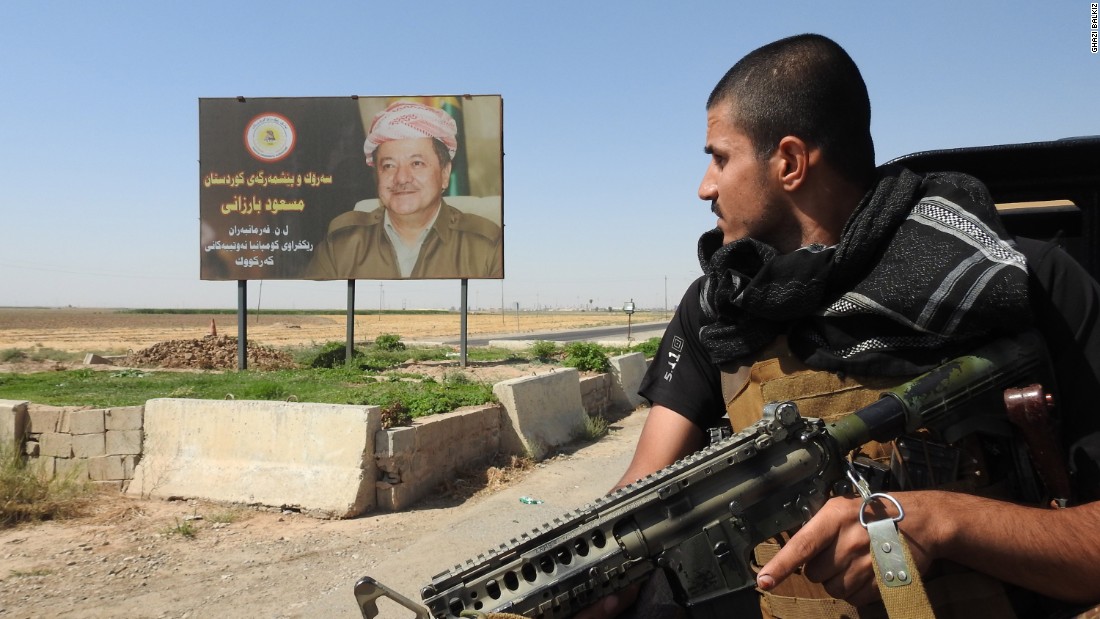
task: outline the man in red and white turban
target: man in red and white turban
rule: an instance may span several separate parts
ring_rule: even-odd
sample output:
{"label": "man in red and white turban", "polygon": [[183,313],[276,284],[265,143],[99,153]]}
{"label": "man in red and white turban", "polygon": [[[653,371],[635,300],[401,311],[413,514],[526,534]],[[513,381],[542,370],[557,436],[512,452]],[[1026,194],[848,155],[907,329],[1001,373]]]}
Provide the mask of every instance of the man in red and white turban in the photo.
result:
{"label": "man in red and white turban", "polygon": [[447,204],[441,197],[449,186],[453,159],[458,147],[456,122],[446,111],[414,102],[396,101],[373,117],[364,146],[366,162],[376,173],[379,206],[368,212],[356,210],[336,217],[330,224],[326,239],[316,248],[307,276],[320,279],[368,279],[500,277],[502,268],[502,238],[500,226],[482,217],[463,212]]}
{"label": "man in red and white turban", "polygon": [[448,162],[454,159],[457,148],[457,126],[453,118],[445,111],[412,102],[400,101],[392,104],[373,118],[364,147],[367,165],[374,166],[374,152],[381,144],[395,140],[433,138],[443,147]]}

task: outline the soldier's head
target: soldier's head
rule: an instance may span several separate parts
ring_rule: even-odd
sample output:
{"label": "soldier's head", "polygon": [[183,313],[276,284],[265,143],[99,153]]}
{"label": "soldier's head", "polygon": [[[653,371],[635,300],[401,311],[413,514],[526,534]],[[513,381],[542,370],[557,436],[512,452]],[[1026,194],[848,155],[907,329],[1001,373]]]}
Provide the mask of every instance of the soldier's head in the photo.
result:
{"label": "soldier's head", "polygon": [[772,153],[784,136],[793,135],[821,149],[824,158],[841,174],[853,183],[867,185],[874,170],[874,147],[870,132],[871,109],[867,89],[858,67],[845,50],[829,38],[815,34],[803,34],[779,40],[752,51],[734,65],[715,86],[707,101],[708,111],[722,103],[729,103],[734,122],[750,137],[758,157],[763,158]]}
{"label": "soldier's head", "polygon": [[710,202],[725,244],[747,237],[769,244],[784,253],[812,244],[836,243],[847,217],[874,178],[874,150],[870,135],[870,106],[866,87],[854,62],[835,42],[818,35],[802,35],[775,42],[753,51],[733,66],[718,83],[707,100],[707,142],[704,150],[711,158],[699,189],[699,198]]}

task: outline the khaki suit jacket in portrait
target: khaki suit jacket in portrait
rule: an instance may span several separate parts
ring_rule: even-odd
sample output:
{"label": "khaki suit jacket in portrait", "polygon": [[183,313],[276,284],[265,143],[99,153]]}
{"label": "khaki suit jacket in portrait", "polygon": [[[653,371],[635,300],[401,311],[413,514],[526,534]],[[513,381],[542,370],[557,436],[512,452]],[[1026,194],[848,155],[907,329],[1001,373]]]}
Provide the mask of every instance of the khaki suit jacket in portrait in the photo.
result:
{"label": "khaki suit jacket in portrait", "polygon": [[[503,273],[502,228],[484,217],[463,212],[443,201],[439,213],[422,246],[410,278],[421,279],[471,278],[501,278]],[[384,208],[380,206],[368,212],[352,211],[337,216],[330,223],[326,237],[317,247],[306,274],[307,279],[400,279],[401,275],[395,251],[384,229]]]}

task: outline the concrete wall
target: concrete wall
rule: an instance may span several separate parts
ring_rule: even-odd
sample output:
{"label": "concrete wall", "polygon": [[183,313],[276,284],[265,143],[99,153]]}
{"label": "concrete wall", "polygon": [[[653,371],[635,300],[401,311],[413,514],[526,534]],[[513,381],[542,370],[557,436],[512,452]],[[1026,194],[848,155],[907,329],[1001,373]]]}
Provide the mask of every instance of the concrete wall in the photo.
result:
{"label": "concrete wall", "polygon": [[70,476],[78,480],[88,480],[98,485],[121,490],[133,476],[135,466],[143,451],[143,406],[90,409],[78,409],[27,404],[23,449],[30,465],[40,467],[49,475]]}
{"label": "concrete wall", "polygon": [[379,407],[261,401],[158,399],[145,403],[145,453],[126,492],[132,495],[165,497],[182,496],[293,508],[322,517],[349,517],[363,513],[375,506],[374,482],[378,474],[373,456],[374,435],[381,427]]}
{"label": "concrete wall", "polygon": [[475,407],[416,420],[412,426],[382,430],[378,407],[256,401],[169,399],[150,400],[145,406],[75,411],[0,399],[0,439],[23,445],[24,453],[54,474],[74,473],[138,496],[179,496],[298,509],[319,517],[352,517],[373,509],[402,511],[470,467],[482,466],[498,453],[543,457],[582,433],[586,417],[636,408],[633,403],[645,364],[639,352],[612,358],[612,373],[583,376],[572,367],[496,384],[494,391],[501,403]]}

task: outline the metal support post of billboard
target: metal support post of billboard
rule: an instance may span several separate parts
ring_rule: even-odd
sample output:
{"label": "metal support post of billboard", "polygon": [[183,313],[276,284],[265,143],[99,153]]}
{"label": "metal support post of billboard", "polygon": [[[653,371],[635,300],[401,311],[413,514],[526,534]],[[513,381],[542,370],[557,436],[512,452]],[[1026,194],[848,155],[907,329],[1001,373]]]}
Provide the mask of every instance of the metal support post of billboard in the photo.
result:
{"label": "metal support post of billboard", "polygon": [[461,281],[461,296],[460,307],[461,311],[460,322],[460,367],[465,368],[467,365],[467,310],[468,288],[468,279],[464,278]]}
{"label": "metal support post of billboard", "polygon": [[238,280],[238,304],[237,313],[238,335],[238,370],[247,370],[247,280]]}
{"label": "metal support post of billboard", "polygon": [[345,363],[350,366],[353,362],[354,348],[354,328],[355,306],[355,280],[350,278],[347,282],[347,306],[346,329],[346,358]]}

